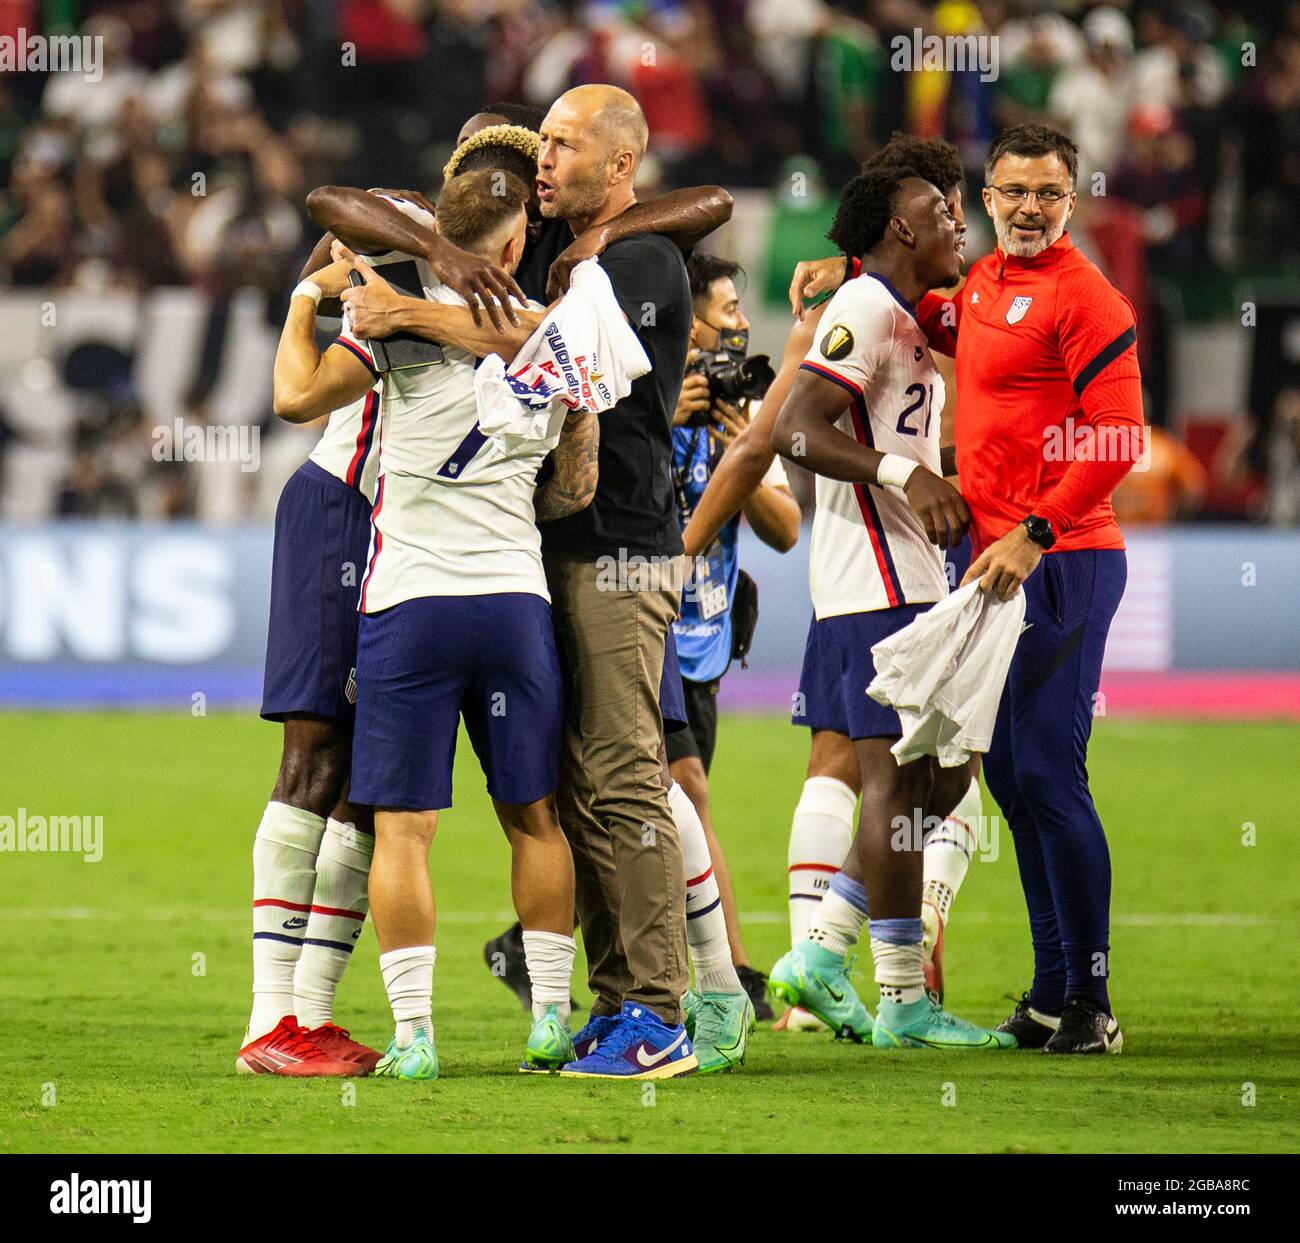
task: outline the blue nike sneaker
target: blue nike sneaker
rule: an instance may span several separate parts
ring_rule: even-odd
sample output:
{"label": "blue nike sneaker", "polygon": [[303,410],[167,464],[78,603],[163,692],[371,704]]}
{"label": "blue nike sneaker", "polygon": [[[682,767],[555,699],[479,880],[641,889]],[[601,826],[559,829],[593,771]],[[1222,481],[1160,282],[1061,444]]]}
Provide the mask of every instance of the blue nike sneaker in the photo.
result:
{"label": "blue nike sneaker", "polygon": [[612,1033],[599,1039],[594,1051],[564,1066],[559,1073],[563,1076],[615,1079],[666,1079],[697,1070],[698,1062],[684,1025],[669,1027],[648,1009],[626,1001]]}
{"label": "blue nike sneaker", "polygon": [[592,1015],[584,1026],[573,1038],[575,1054],[574,1060],[581,1060],[594,1052],[600,1040],[609,1038],[621,1020],[621,1015],[603,1016]]}

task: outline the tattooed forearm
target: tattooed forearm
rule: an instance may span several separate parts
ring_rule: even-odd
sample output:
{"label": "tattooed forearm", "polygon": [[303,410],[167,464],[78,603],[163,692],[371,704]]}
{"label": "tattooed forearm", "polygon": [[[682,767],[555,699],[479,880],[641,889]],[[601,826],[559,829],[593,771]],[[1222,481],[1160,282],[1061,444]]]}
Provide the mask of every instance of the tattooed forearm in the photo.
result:
{"label": "tattooed forearm", "polygon": [[559,442],[553,454],[554,472],[550,479],[537,490],[534,497],[536,522],[552,521],[578,512],[590,505],[598,484],[599,421],[596,415],[583,411],[568,416]]}

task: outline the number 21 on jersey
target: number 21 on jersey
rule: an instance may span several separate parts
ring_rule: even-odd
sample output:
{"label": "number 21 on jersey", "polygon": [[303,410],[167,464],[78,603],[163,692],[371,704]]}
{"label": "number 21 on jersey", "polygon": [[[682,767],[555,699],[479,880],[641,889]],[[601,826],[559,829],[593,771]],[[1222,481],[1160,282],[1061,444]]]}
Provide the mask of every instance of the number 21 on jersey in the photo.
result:
{"label": "number 21 on jersey", "polygon": [[[922,435],[929,436],[932,415],[933,385],[925,385],[918,383],[913,383],[906,388],[904,395],[912,399],[899,416],[896,427],[898,434],[913,436]],[[918,415],[917,425],[909,424],[908,419],[914,414]],[[921,427],[919,413],[924,407],[924,423]]]}

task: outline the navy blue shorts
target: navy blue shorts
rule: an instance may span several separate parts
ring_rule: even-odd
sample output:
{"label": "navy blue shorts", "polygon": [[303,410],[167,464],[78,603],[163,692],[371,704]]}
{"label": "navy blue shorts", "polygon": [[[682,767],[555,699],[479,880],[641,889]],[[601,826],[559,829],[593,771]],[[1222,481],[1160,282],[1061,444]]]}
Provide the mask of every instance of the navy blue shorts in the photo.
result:
{"label": "navy blue shorts", "polygon": [[682,678],[673,629],[670,625],[667,633],[659,693],[659,703],[665,735],[685,729],[689,726]]}
{"label": "navy blue shorts", "polygon": [[354,717],[359,585],[365,568],[370,536],[371,505],[361,494],[309,460],[295,472],[283,489],[276,511],[269,623],[261,714],[267,720],[280,720],[301,712],[350,722]]}
{"label": "navy blue shorts", "polygon": [[902,730],[897,712],[866,695],[866,688],[876,675],[871,653],[872,645],[897,632],[934,605],[925,603],[812,620],[808,636],[798,694],[792,713],[792,724],[836,731],[852,739],[901,736]]}
{"label": "navy blue shorts", "polygon": [[972,560],[972,543],[968,533],[958,546],[944,551],[945,571],[950,592],[956,591]]}
{"label": "navy blue shorts", "polygon": [[525,804],[550,796],[558,784],[564,693],[549,604],[532,593],[504,593],[472,596],[416,598],[361,618],[357,657],[357,710],[353,744],[351,802],[422,811],[452,806],[452,774],[459,721],[462,716],[492,797],[504,803]]}

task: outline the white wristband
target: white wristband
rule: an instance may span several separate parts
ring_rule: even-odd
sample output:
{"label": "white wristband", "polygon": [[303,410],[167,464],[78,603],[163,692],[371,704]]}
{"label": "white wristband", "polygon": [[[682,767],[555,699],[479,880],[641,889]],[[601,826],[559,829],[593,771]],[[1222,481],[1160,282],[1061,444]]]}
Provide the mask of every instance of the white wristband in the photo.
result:
{"label": "white wristband", "polygon": [[318,306],[324,292],[315,282],[305,279],[298,284],[292,292],[291,297],[304,296],[312,299],[313,303]]}
{"label": "white wristband", "polygon": [[885,453],[877,467],[877,477],[879,485],[886,486],[904,487],[913,472],[921,463],[897,454]]}

